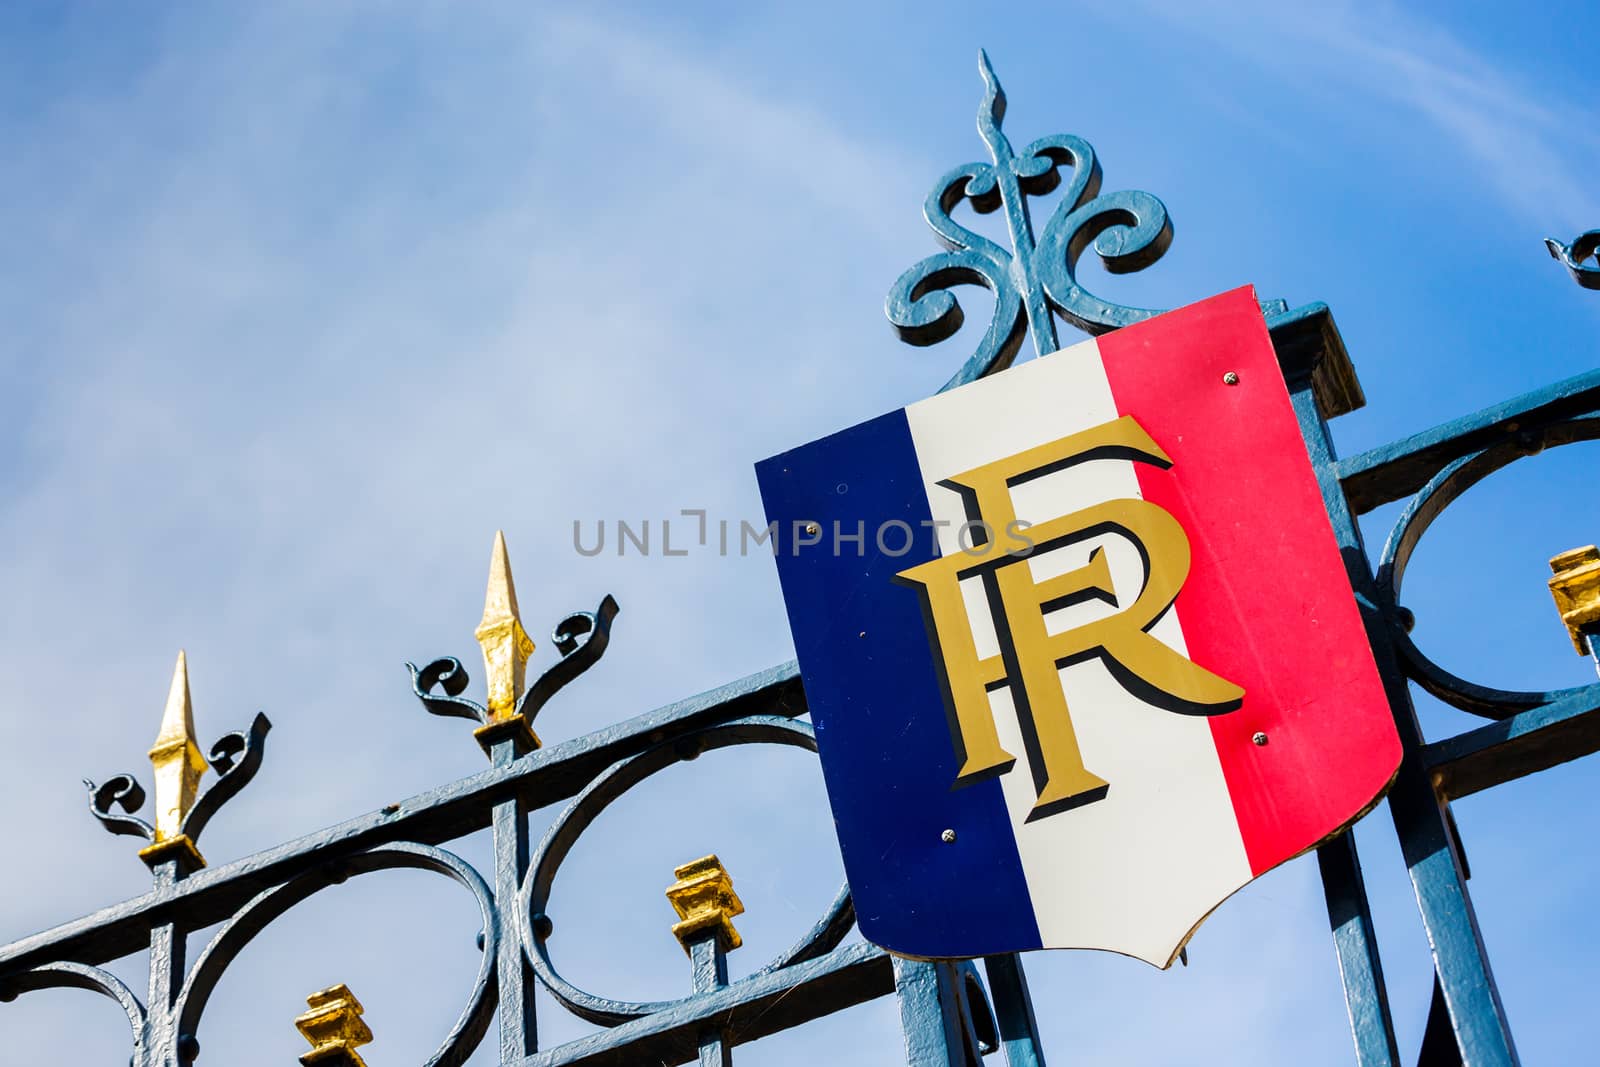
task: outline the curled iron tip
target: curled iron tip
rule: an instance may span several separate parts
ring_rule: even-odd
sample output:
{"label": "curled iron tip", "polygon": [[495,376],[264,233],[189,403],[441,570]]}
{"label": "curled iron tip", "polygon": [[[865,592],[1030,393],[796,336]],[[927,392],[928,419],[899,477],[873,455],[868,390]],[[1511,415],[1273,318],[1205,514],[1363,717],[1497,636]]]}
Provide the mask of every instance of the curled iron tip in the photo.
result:
{"label": "curled iron tip", "polygon": [[1010,147],[1001,131],[1006,108],[1006,96],[986,51],[980,47],[979,68],[987,90],[978,112],[977,124],[981,136],[996,162],[1010,155]]}
{"label": "curled iron tip", "polygon": [[1586,263],[1600,251],[1600,230],[1590,230],[1574,238],[1570,244],[1565,244],[1553,238],[1546,238],[1544,243],[1551,256],[1561,262],[1580,286],[1590,290],[1600,289],[1600,264]]}

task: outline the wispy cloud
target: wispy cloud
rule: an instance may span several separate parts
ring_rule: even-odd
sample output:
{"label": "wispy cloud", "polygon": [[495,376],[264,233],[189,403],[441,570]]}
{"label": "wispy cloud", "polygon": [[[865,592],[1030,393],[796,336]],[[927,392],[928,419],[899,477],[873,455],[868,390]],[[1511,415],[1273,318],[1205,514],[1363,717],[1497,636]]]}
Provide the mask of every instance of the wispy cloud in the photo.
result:
{"label": "wispy cloud", "polygon": [[[36,367],[7,429],[19,446],[0,467],[9,494],[0,521],[8,689],[0,745],[8,754],[73,751],[70,761],[8,759],[0,803],[32,812],[14,847],[62,860],[6,875],[5,939],[141,891],[139,863],[84,815],[79,773],[102,777],[141,764],[177,647],[187,645],[205,742],[264,706],[276,723],[264,772],[213,826],[206,851],[218,862],[482,768],[469,734],[425,715],[409,696],[402,662],[452,652],[470,660],[490,536],[504,525],[538,658],[554,655],[540,632],[611,589],[624,607],[608,659],[546,712],[540,731],[551,742],[601,727],[790,655],[769,559],[580,560],[569,545],[573,518],[667,516],[686,506],[755,519],[752,437],[790,444],[833,398],[815,354],[845,362],[851,332],[826,291],[892,253],[882,239],[883,171],[905,170],[815,111],[777,99],[616,26],[568,16],[551,25],[517,5],[495,24],[308,9],[231,24],[176,27],[126,86],[83,86],[23,131],[22,159],[0,176],[20,192],[0,214],[33,269],[9,268],[6,284],[25,293],[7,350]],[[573,932],[585,913],[638,916],[635,928],[596,922],[584,980],[670,997],[687,980],[660,890],[673,865],[716,847],[744,873],[752,956],[793,939],[838,888],[827,819],[806,818],[778,839],[751,814],[762,807],[820,812],[820,778],[802,758],[753,754],[753,800],[730,813],[709,845],[677,817],[708,786],[684,773],[651,785],[649,809],[596,831],[642,869],[601,871],[564,913]],[[294,995],[328,983],[278,955],[237,989],[277,989],[264,1017],[241,1000],[220,1000],[203,1041],[232,1062],[276,1062],[293,1048]],[[358,963],[374,1026],[403,1062],[458,1008]],[[426,899],[409,891],[360,897],[395,929]],[[646,845],[632,827],[651,815],[661,823]],[[62,1024],[21,1027],[42,1042]],[[801,873],[786,867],[798,850],[814,857]],[[50,190],[51,212],[24,211]],[[574,1028],[551,1019],[546,1041]]]}
{"label": "wispy cloud", "polygon": [[[1456,153],[1461,184],[1479,183],[1531,223],[1554,228],[1567,236],[1600,220],[1600,198],[1590,177],[1600,165],[1600,125],[1590,100],[1571,86],[1537,78],[1536,73],[1509,69],[1503,62],[1473,49],[1442,25],[1391,5],[1318,4],[1315,10],[1254,1],[1218,9],[1156,0],[1146,6],[1170,21],[1279,74],[1288,85],[1325,98],[1330,109],[1345,117],[1359,109],[1352,101],[1363,98],[1388,105],[1398,127],[1421,119]],[[1341,165],[1361,166],[1360,159],[1345,159]]]}

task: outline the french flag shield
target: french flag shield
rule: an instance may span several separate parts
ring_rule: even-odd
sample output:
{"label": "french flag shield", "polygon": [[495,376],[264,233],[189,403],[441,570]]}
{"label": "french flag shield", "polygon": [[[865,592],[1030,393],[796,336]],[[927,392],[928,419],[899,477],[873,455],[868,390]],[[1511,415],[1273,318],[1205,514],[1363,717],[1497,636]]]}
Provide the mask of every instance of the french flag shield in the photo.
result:
{"label": "french flag shield", "polygon": [[862,935],[897,955],[956,959],[1039,948],[1097,948],[1169,967],[1203,918],[1247,882],[1339,832],[1376,803],[1397,770],[1402,750],[1255,293],[1248,286],[1047,355],[763,461],[757,471],[843,859]]}

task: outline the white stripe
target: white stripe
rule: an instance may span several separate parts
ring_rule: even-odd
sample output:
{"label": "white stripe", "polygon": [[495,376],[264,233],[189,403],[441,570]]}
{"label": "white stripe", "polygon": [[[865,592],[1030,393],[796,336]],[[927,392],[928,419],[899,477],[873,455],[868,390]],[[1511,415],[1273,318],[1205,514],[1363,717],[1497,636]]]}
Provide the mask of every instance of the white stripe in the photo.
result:
{"label": "white stripe", "polygon": [[[1060,672],[1086,767],[1110,783],[1105,799],[1026,823],[1036,795],[1009,689],[999,689],[990,697],[1002,744],[1019,759],[1001,781],[1044,946],[1102,948],[1168,967],[1188,935],[1209,911],[1252,878],[1207,719],[1160,710],[1128,694],[1097,659],[1067,667]],[[905,409],[933,517],[951,524],[939,533],[942,555],[958,551],[957,529],[965,519],[958,494],[936,483],[954,474],[1119,417],[1097,346],[1092,340]],[[1096,460],[1027,483],[1014,493],[1019,517],[1038,523],[1103,500],[1141,496],[1132,460]],[[1085,564],[1091,547],[1105,547],[1117,590],[1137,590],[1144,580],[1139,554],[1125,538],[1111,536],[1035,556],[1029,564],[1039,578]],[[964,590],[980,656],[998,652],[988,605],[977,588]],[[1115,609],[1090,603],[1056,612],[1047,622],[1052,633]],[[1168,612],[1151,632],[1178,651],[1186,650],[1176,610]]]}

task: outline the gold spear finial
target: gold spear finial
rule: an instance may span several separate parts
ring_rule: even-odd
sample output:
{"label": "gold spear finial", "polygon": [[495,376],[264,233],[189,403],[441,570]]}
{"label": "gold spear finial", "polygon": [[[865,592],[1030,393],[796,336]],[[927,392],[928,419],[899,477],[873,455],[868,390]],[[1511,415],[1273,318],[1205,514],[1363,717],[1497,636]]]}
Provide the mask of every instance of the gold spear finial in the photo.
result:
{"label": "gold spear finial", "polygon": [[183,831],[184,821],[195,805],[199,781],[208,765],[196,741],[185,653],[180,650],[156,742],[149,752],[153,767],[155,810],[153,843],[139,852],[140,856],[150,867],[175,857],[192,870],[203,866],[205,861],[192,841]]}
{"label": "gold spear finial", "polygon": [[730,876],[716,855],[712,854],[675,868],[674,875],[678,881],[666,889],[666,896],[681,920],[670,928],[686,953],[692,955],[691,942],[697,934],[713,927],[724,951],[731,951],[741,946],[742,938],[731,922],[732,917],[743,914],[745,908],[733,888]]}
{"label": "gold spear finial", "polygon": [[307,1067],[366,1067],[364,1059],[354,1050],[373,1041],[373,1034],[362,1018],[364,1008],[345,984],[339,984],[307,996],[308,1011],[295,1018],[294,1025],[314,1047],[299,1057],[299,1062]]}
{"label": "gold spear finial", "polygon": [[487,721],[479,731],[480,744],[485,742],[484,730],[499,738],[508,730],[520,738],[528,749],[539,747],[539,741],[517,708],[525,688],[525,666],[535,646],[521,623],[503,531],[497,531],[493,546],[483,617],[474,634],[482,648],[486,671]]}
{"label": "gold spear finial", "polygon": [[1591,545],[1566,551],[1551,559],[1550,564],[1554,575],[1548,583],[1557,608],[1579,655],[1591,654],[1586,639],[1586,631],[1593,631],[1600,623],[1600,548]]}

